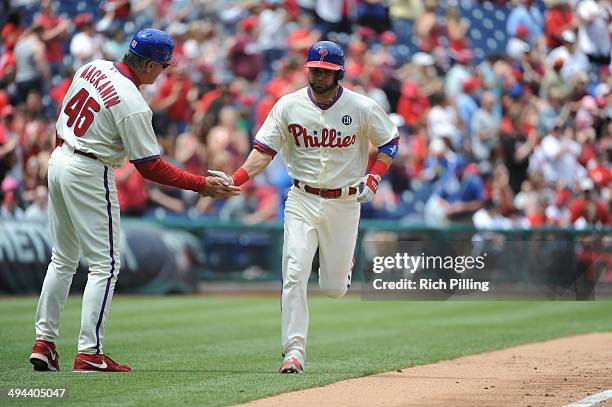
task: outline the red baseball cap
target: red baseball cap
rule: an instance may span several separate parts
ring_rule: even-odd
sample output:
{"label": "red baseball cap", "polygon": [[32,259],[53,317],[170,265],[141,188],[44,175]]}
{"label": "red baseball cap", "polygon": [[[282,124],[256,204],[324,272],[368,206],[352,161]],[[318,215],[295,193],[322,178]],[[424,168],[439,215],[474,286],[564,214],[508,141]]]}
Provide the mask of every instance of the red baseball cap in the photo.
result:
{"label": "red baseball cap", "polygon": [[478,88],[480,85],[480,80],[476,77],[471,77],[462,81],[462,89],[466,92],[471,92]]}
{"label": "red baseball cap", "polygon": [[79,28],[85,25],[92,23],[94,18],[92,13],[82,13],[75,16],[74,21],[75,26]]}
{"label": "red baseball cap", "polygon": [[256,26],[257,22],[257,18],[253,16],[249,16],[243,20],[239,23],[240,27],[241,28],[248,31],[251,30]]}
{"label": "red baseball cap", "polygon": [[519,24],[516,29],[516,37],[523,38],[529,35],[529,30],[526,25],[520,24]]}
{"label": "red baseball cap", "polygon": [[396,42],[397,38],[395,34],[391,31],[386,31],[381,34],[380,35],[380,41],[384,44],[388,45],[393,44]]}

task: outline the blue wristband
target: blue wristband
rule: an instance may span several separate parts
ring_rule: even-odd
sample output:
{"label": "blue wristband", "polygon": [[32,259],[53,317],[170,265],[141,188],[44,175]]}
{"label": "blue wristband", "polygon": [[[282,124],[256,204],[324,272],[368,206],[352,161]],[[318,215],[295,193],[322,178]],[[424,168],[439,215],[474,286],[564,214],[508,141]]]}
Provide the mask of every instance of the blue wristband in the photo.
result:
{"label": "blue wristband", "polygon": [[383,153],[389,156],[394,159],[396,156],[398,152],[399,148],[399,138],[395,138],[388,143],[382,146],[378,147],[378,151],[379,153]]}

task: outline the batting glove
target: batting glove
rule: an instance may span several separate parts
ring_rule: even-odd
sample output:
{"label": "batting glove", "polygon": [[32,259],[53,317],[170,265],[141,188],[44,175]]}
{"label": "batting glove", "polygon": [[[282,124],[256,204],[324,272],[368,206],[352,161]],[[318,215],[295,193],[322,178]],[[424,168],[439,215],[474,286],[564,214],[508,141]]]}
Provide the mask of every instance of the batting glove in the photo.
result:
{"label": "batting glove", "polygon": [[221,178],[231,186],[235,185],[234,184],[234,181],[232,177],[228,175],[221,171],[209,170],[206,172],[211,176]]}
{"label": "batting glove", "polygon": [[381,177],[378,175],[372,174],[368,174],[363,177],[355,184],[353,186],[358,188],[358,190],[362,190],[357,197],[357,201],[360,203],[365,203],[369,202],[373,199],[378,187]]}

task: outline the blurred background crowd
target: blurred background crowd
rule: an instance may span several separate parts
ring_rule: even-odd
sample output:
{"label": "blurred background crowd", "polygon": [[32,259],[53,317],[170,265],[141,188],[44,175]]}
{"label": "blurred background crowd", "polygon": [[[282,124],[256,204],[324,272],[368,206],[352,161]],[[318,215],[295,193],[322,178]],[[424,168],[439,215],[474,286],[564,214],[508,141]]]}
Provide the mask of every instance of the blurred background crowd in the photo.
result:
{"label": "blurred background crowd", "polygon": [[[307,85],[303,64],[309,45],[326,38],[340,43],[346,51],[346,75],[341,85],[372,97],[389,113],[401,133],[399,156],[381,184],[373,202],[362,207],[362,217],[439,225],[455,222],[473,222],[478,228],[533,228],[545,226],[576,227],[611,224],[612,180],[612,99],[610,69],[612,4],[608,1],[580,0],[516,1],[435,0],[153,0],[62,1],[0,0],[0,177],[2,201],[0,219],[46,219],[46,165],[54,145],[55,121],[75,70],[93,59],[121,60],[133,33],[146,25],[166,30],[175,38],[179,67],[168,70],[155,84],[141,89],[154,113],[154,125],[165,159],[200,175],[208,168],[232,173],[248,155],[253,138],[277,99]],[[122,213],[133,216],[160,218],[171,216],[236,218],[250,224],[282,219],[283,203],[291,183],[279,154],[266,172],[245,186],[242,195],[223,202],[146,182],[129,162],[117,170],[116,178]]]}

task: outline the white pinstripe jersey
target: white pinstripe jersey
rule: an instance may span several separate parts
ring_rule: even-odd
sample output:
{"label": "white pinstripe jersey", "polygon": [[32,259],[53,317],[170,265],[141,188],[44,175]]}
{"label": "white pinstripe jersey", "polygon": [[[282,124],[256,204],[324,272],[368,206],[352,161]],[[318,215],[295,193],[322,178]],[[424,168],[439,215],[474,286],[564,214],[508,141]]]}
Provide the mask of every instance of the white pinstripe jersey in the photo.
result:
{"label": "white pinstripe jersey", "polygon": [[351,185],[364,175],[367,166],[369,140],[376,147],[386,144],[398,136],[398,130],[381,107],[373,100],[365,96],[341,87],[339,94],[332,105],[323,107],[319,105],[310,97],[309,88],[304,88],[281,98],[275,105],[255,137],[255,143],[265,150],[282,151],[288,173],[292,177],[314,187],[330,189],[339,188]]}
{"label": "white pinstripe jersey", "polygon": [[55,127],[60,138],[73,148],[96,155],[101,162],[110,165],[121,165],[127,156],[129,160],[134,161],[159,155],[160,151],[152,125],[152,112],[135,83],[121,72],[113,62],[100,60],[96,60],[85,65],[78,70],[63,102],[61,111]]}

